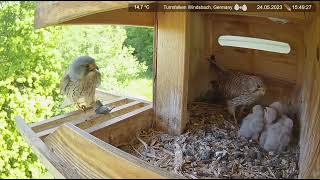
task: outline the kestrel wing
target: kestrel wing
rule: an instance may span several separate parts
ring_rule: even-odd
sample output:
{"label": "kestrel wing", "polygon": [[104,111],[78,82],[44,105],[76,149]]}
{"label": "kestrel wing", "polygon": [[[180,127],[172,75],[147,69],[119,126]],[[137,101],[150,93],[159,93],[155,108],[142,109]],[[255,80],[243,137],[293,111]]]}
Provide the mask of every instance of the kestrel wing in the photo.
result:
{"label": "kestrel wing", "polygon": [[95,71],[97,72],[97,78],[96,87],[97,87],[101,85],[101,73],[99,71]]}
{"label": "kestrel wing", "polygon": [[66,93],[66,89],[71,81],[70,77],[67,73],[63,78],[60,83],[60,91],[63,95],[64,94]]}
{"label": "kestrel wing", "polygon": [[231,106],[235,107],[241,105],[248,105],[252,103],[256,100],[256,98],[249,94],[247,95],[241,95],[232,99],[228,101],[229,106]]}

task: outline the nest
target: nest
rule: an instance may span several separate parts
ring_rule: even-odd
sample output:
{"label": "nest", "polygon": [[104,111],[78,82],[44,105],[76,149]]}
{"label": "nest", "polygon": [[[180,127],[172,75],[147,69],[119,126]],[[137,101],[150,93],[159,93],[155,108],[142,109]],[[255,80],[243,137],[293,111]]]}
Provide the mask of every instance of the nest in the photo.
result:
{"label": "nest", "polygon": [[190,113],[190,120],[186,132],[179,136],[172,136],[165,133],[156,131],[152,129],[138,133],[135,140],[130,145],[120,148],[155,166],[180,174],[187,178],[254,178],[298,178],[298,169],[299,149],[298,145],[290,144],[286,151],[277,153],[265,151],[256,143],[237,136],[239,127],[231,123],[232,119],[223,106],[203,103],[194,103],[189,107]]}

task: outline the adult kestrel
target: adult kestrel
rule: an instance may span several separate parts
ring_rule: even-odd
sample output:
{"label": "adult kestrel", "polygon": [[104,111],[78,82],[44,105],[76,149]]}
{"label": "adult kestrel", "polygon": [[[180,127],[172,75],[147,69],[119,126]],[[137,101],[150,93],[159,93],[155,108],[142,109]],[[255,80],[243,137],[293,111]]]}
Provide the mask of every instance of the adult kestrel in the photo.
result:
{"label": "adult kestrel", "polygon": [[101,84],[101,75],[95,61],[92,57],[86,56],[81,56],[74,60],[74,61],[70,66],[68,70],[64,76],[61,81],[60,88],[61,93],[65,95],[66,97],[62,107],[65,107],[72,104],[76,104],[79,109],[85,110],[95,105],[95,92],[96,88]]}
{"label": "adult kestrel", "polygon": [[242,106],[241,111],[243,111],[243,107],[251,105],[255,103],[259,98],[265,94],[266,87],[261,78],[257,76],[245,74],[241,72],[227,70],[218,65],[215,59],[214,54],[209,58],[209,62],[217,74],[218,79],[217,80],[217,85],[218,91],[227,101],[228,109],[229,113],[233,115],[235,122],[237,122],[235,115],[235,111],[237,106]]}

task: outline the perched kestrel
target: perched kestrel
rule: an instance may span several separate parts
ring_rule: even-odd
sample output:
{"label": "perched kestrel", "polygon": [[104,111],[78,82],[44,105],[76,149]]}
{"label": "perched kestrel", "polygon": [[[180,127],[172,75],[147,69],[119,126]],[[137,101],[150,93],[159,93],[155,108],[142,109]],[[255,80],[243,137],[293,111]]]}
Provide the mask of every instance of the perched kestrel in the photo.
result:
{"label": "perched kestrel", "polygon": [[94,59],[88,56],[81,56],[74,60],[74,62],[70,66],[68,70],[62,79],[60,86],[60,90],[62,94],[66,95],[66,97],[62,107],[65,107],[72,104],[76,104],[79,109],[84,110],[91,107],[95,106],[95,90],[101,83],[101,75],[97,66]]}
{"label": "perched kestrel", "polygon": [[218,65],[215,59],[214,54],[209,58],[209,62],[217,74],[218,78],[217,83],[218,92],[227,100],[228,109],[229,113],[233,115],[235,122],[237,123],[235,112],[237,106],[242,106],[241,111],[243,111],[243,107],[251,105],[256,102],[259,98],[265,94],[266,87],[261,78],[256,76],[250,75],[245,74],[241,72],[227,70]]}

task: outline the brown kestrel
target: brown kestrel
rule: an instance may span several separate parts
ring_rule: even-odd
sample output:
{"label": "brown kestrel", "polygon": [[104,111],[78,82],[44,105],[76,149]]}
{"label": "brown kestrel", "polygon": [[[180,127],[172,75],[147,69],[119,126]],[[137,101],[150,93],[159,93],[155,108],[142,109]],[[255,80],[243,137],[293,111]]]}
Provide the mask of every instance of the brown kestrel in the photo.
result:
{"label": "brown kestrel", "polygon": [[215,59],[214,54],[209,58],[209,62],[217,74],[218,78],[216,82],[219,94],[220,94],[227,100],[227,104],[229,113],[233,115],[235,121],[237,122],[235,114],[236,107],[241,106],[241,112],[243,109],[243,107],[254,104],[259,98],[265,94],[266,87],[261,78],[257,76],[250,75],[235,71],[227,70],[218,65]]}
{"label": "brown kestrel", "polygon": [[62,107],[65,107],[72,104],[76,104],[79,109],[85,110],[95,105],[95,92],[96,88],[101,84],[101,75],[97,66],[94,59],[88,56],[81,56],[74,60],[74,61],[70,66],[68,70],[64,76],[61,81],[60,88],[61,93],[65,95],[66,97]]}

